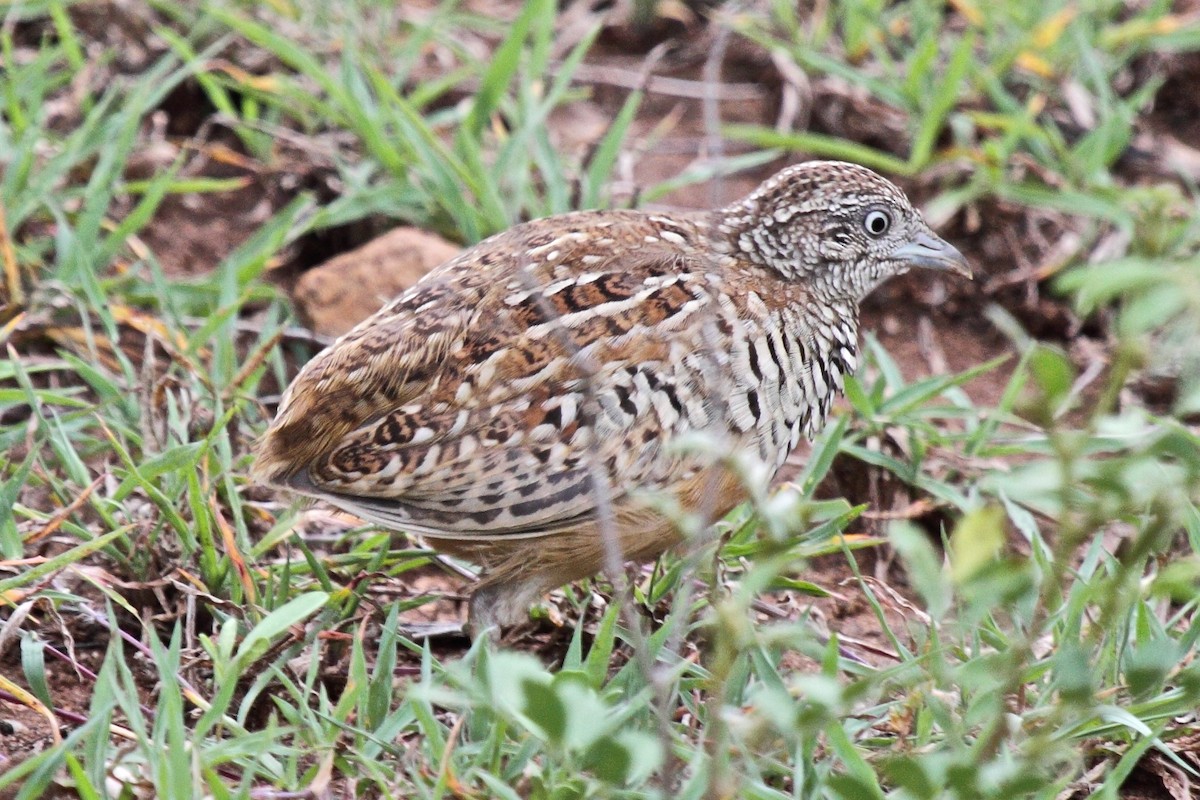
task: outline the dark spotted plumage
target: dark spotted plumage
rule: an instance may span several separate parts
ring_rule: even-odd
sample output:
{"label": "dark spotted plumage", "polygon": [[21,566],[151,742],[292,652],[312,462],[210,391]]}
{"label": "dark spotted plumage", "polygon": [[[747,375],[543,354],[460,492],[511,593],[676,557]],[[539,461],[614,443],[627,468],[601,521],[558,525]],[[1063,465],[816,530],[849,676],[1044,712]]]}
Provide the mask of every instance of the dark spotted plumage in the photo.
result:
{"label": "dark spotted plumage", "polygon": [[674,446],[691,433],[715,433],[728,447],[756,454],[773,474],[802,438],[817,432],[857,360],[857,304],[878,282],[915,266],[969,274],[963,256],[933,234],[897,187],[863,167],[837,162],[812,162],[785,169],[742,201],[711,213],[578,212],[526,223],[482,242],[437,269],[311,361],[292,384],[258,450],[254,473],[265,482],[322,498],[380,525],[423,535],[433,546],[479,560],[488,571],[470,609],[476,624],[514,621],[538,592],[599,570],[603,562],[593,476],[600,473],[611,486],[616,528],[623,552],[632,559],[656,556],[679,538],[646,498],[667,493],[684,506],[724,513],[741,499],[741,485],[705,454]]}

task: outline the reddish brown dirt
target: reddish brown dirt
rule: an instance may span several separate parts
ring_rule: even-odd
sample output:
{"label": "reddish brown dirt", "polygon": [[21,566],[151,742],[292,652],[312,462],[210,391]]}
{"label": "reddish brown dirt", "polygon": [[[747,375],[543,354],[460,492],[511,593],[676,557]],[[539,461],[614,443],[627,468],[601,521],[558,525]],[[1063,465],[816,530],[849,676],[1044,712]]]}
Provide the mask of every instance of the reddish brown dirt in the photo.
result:
{"label": "reddish brown dirt", "polygon": [[[0,773],[27,757],[53,744],[52,730],[47,720],[40,714],[22,704],[0,702]],[[54,660],[46,665],[47,678],[50,692],[57,708],[78,715],[86,716],[91,703],[93,690],[91,679],[77,675],[70,665]],[[77,656],[80,664],[93,671],[98,670],[104,654],[104,642],[96,642],[97,647],[93,648],[86,642],[78,642]],[[0,661],[0,674],[24,686],[19,652],[8,652]],[[65,716],[58,719],[61,736],[66,737],[79,721]]]}
{"label": "reddish brown dirt", "polygon": [[252,176],[238,170],[206,169],[207,177],[239,177],[248,181],[248,185],[240,190],[200,195],[182,195],[168,196],[161,205],[152,224],[142,233],[141,238],[158,259],[167,275],[175,278],[211,273],[221,261],[243,243],[267,220],[279,202],[270,196],[275,193]]}

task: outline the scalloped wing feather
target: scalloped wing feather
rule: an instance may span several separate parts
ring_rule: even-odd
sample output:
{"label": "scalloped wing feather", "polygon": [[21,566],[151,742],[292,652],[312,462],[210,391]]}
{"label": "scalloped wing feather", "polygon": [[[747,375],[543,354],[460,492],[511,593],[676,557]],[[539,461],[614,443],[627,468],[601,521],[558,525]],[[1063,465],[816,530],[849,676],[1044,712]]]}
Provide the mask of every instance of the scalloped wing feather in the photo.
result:
{"label": "scalloped wing feather", "polygon": [[[704,320],[724,314],[713,301],[711,266],[685,238],[701,235],[685,226],[677,236],[689,246],[647,241],[643,215],[608,216],[608,242],[563,234],[544,242],[535,224],[515,229],[463,255],[486,268],[506,261],[508,270],[492,270],[485,286],[444,294],[442,275],[434,274],[381,311],[370,325],[350,333],[296,383],[279,415],[283,425],[300,426],[311,416],[329,417],[331,398],[321,399],[338,380],[363,409],[334,436],[321,436],[285,480],[295,490],[323,498],[355,514],[387,526],[440,537],[541,536],[570,528],[596,514],[591,472],[607,477],[616,496],[632,488],[663,489],[691,476],[699,468],[698,459],[673,452],[669,443],[682,432],[704,427],[713,415],[700,384],[708,380]],[[383,383],[380,373],[405,376],[389,394],[363,389]],[[450,328],[417,331],[420,319],[451,320]],[[374,357],[375,373],[362,372]],[[451,273],[463,257],[445,266]],[[307,439],[318,439],[308,425]]]}

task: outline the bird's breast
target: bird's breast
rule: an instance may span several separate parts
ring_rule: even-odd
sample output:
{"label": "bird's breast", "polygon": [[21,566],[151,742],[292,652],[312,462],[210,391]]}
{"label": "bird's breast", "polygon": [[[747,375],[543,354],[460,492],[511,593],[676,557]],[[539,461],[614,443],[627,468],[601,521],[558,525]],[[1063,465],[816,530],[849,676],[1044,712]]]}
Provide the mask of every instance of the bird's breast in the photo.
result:
{"label": "bird's breast", "polygon": [[857,331],[855,318],[849,314],[828,319],[785,310],[742,322],[741,335],[736,337],[730,364],[731,388],[727,402],[727,418],[731,429],[741,436],[767,466],[777,470],[803,438],[812,438],[822,427],[836,397],[842,393],[846,376],[853,373],[856,367]]}

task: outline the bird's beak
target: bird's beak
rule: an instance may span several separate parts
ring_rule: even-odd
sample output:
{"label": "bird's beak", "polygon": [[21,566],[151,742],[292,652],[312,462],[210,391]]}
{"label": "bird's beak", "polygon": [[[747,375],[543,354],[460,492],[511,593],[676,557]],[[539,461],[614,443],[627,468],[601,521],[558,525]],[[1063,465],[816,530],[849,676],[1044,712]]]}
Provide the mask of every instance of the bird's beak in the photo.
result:
{"label": "bird's beak", "polygon": [[933,234],[923,232],[918,234],[910,241],[893,251],[893,257],[914,267],[955,273],[970,279],[972,278],[972,270],[967,260],[955,247]]}

